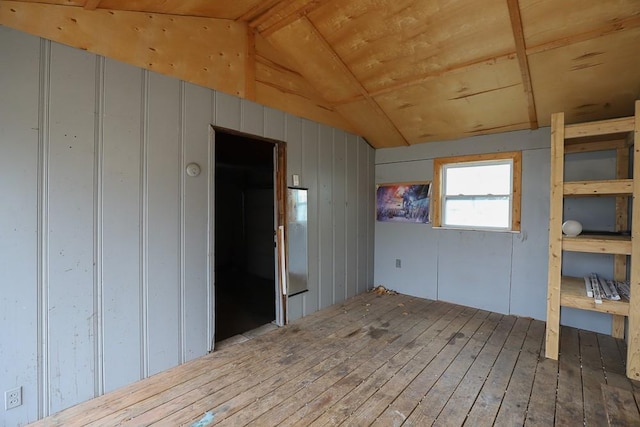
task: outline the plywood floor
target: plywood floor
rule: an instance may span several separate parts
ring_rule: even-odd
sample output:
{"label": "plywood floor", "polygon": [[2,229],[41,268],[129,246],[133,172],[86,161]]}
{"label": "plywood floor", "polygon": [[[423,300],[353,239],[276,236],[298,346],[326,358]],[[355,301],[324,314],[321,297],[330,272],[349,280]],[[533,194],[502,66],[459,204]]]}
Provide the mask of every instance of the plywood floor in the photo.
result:
{"label": "plywood floor", "polygon": [[299,425],[397,426],[518,425],[537,426],[564,425],[607,425],[607,407],[621,426],[639,422],[634,396],[638,383],[629,381],[624,375],[624,343],[610,337],[568,328],[562,328],[561,359],[557,362],[543,358],[544,322],[401,295],[378,295],[367,293],[250,340],[224,348],[206,356],[47,418],[37,425],[90,425],[99,426],[188,425],[254,426]]}

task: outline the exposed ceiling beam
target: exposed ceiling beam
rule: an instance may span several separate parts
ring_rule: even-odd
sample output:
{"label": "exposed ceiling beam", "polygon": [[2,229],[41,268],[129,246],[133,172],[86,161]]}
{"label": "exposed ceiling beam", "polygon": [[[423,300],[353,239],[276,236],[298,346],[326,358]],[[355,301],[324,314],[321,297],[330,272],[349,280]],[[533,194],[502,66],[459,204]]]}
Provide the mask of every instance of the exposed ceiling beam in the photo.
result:
{"label": "exposed ceiling beam", "polygon": [[516,53],[522,77],[522,82],[527,98],[530,128],[533,129],[538,129],[538,122],[531,78],[527,55],[526,51],[526,47],[522,22],[518,0],[507,0],[512,29],[514,37],[516,49]]}
{"label": "exposed ceiling beam", "polygon": [[86,0],[85,4],[84,5],[84,9],[89,10],[93,10],[97,9],[98,6],[101,1],[102,0]]}

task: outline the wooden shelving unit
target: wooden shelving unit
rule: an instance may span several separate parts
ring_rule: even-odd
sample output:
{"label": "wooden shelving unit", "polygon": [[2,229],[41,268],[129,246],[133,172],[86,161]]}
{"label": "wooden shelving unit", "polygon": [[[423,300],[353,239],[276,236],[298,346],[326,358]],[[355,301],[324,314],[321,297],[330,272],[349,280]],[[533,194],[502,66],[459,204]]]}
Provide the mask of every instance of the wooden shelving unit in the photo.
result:
{"label": "wooden shelving unit", "polygon": [[[551,123],[551,191],[550,210],[546,348],[546,358],[558,359],[560,330],[560,307],[569,307],[612,314],[612,336],[624,339],[626,322],[628,347],[627,358],[627,377],[640,380],[640,278],[640,202],[632,206],[631,219],[628,214],[631,200],[640,201],[640,149],[633,141],[640,141],[640,101],[635,102],[635,116],[578,124],[564,125],[564,113],[553,113]],[[631,301],[605,301],[596,305],[594,299],[586,296],[583,278],[562,276],[562,261],[563,251],[614,254],[614,280],[630,280]],[[632,228],[631,236],[611,235],[581,235],[574,237],[563,236],[562,230],[564,199],[570,197],[599,197],[603,196],[616,197],[616,232]],[[564,182],[564,154],[615,149],[617,161],[616,179],[609,180]],[[630,146],[633,146],[633,172],[629,175]],[[631,271],[627,278],[627,270]]]}

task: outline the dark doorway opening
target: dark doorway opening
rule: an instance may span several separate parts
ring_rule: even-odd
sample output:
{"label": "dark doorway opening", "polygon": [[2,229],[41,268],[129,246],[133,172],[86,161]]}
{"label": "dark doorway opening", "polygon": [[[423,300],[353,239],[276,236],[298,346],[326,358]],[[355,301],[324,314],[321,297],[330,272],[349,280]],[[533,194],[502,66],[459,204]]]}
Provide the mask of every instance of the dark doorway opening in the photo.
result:
{"label": "dark doorway opening", "polygon": [[215,134],[215,341],[220,341],[274,321],[276,314],[275,256],[274,247],[274,152],[275,144],[217,130]]}

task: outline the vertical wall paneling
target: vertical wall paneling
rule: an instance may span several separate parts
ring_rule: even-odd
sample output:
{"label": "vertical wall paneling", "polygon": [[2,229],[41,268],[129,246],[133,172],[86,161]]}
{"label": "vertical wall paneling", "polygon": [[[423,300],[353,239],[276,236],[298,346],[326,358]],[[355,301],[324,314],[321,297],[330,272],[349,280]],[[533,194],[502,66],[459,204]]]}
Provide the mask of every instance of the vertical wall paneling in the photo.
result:
{"label": "vertical wall paneling", "polygon": [[352,135],[348,135],[346,143],[346,162],[348,166],[346,173],[346,231],[346,275],[347,297],[354,297],[358,292],[357,284],[358,248],[358,145],[359,139]]}
{"label": "vertical wall paneling", "polygon": [[[184,264],[183,341],[184,362],[206,353],[209,349],[207,303],[211,287],[207,274],[208,244],[207,233],[208,185],[212,172],[212,164],[209,160],[209,126],[211,114],[211,90],[187,83],[184,87],[184,118],[183,122],[184,160],[181,166],[181,174],[184,180],[183,199],[184,210],[183,217],[184,236],[183,249]],[[192,162],[197,163],[202,170],[198,177],[190,177],[185,174],[185,166]]]}
{"label": "vertical wall paneling", "polygon": [[[286,178],[288,186],[293,186],[293,175],[295,174],[299,176],[301,186],[305,188],[306,184],[302,171],[302,120],[297,117],[289,115],[285,115],[284,120],[284,140],[286,144],[287,162],[287,176]],[[293,321],[303,316],[306,293],[287,298],[288,305],[287,310],[288,320]]]}
{"label": "vertical wall paneling", "polygon": [[178,137],[179,151],[178,165],[179,181],[180,185],[179,190],[179,238],[178,251],[179,273],[179,295],[178,318],[178,340],[179,344],[178,363],[184,363],[186,346],[185,340],[186,334],[185,322],[186,306],[186,279],[185,264],[186,260],[185,253],[185,230],[186,226],[185,221],[185,212],[186,174],[184,168],[186,164],[185,159],[185,117],[186,113],[185,88],[186,82],[180,80],[179,87]]}
{"label": "vertical wall paneling", "polygon": [[303,144],[302,135],[302,120],[301,118],[289,115],[285,115],[285,138],[287,157],[287,183],[289,186],[293,186],[292,175],[295,174],[300,177],[300,186],[305,187],[307,186],[303,175],[302,174],[302,148]]}
{"label": "vertical wall paneling", "polygon": [[[447,234],[441,233],[439,239],[439,249],[441,254],[437,268],[438,280],[438,297],[442,300],[505,314],[509,314],[509,300],[511,253],[511,233],[480,233],[473,231],[448,230]],[[479,286],[478,277],[491,279],[491,291],[487,291],[487,286]]]}
{"label": "vertical wall paneling", "polygon": [[375,254],[374,250],[375,246],[375,212],[376,208],[375,191],[375,150],[369,146],[368,149],[368,166],[369,170],[367,195],[368,193],[368,201],[366,205],[368,208],[367,218],[368,232],[367,234],[368,238],[367,248],[368,252],[367,261],[367,282],[368,290],[374,286],[374,264]]}
{"label": "vertical wall paneling", "polygon": [[[0,211],[0,282],[2,289],[0,296],[0,321],[4,326],[0,331],[0,391],[22,385],[26,404],[4,413],[4,406],[0,407],[0,424],[16,425],[22,420],[35,420],[38,414],[37,396],[38,378],[37,364],[38,344],[38,271],[35,267],[39,263],[37,234],[38,220],[38,155],[39,150],[38,127],[39,70],[40,40],[34,37],[18,37],[16,33],[0,26],[0,52],[7,52],[0,63],[0,75],[7,77],[0,80],[0,92],[5,100],[11,98],[12,102],[0,102],[0,141],[4,142],[1,148],[0,163],[0,192],[2,199]],[[18,185],[21,191],[13,191]]]}
{"label": "vertical wall paneling", "polygon": [[333,239],[333,274],[334,294],[333,303],[344,300],[347,296],[345,283],[346,277],[346,189],[344,184],[346,179],[346,158],[345,154],[346,146],[346,136],[344,132],[340,131],[336,131],[333,143],[333,178],[332,182],[333,210],[333,219],[332,223]]}
{"label": "vertical wall paneling", "polygon": [[303,300],[305,293],[292,296],[288,298],[288,310],[287,314],[289,323],[299,319],[303,316]]}
{"label": "vertical wall paneling", "polygon": [[303,119],[302,124],[303,149],[302,154],[302,167],[305,185],[309,189],[308,194],[308,258],[309,290],[305,295],[305,310],[303,314],[306,315],[319,309],[319,265],[318,261],[319,257],[319,227],[318,204],[319,200],[318,191],[318,152],[319,124]]}
{"label": "vertical wall paneling", "polygon": [[268,107],[264,107],[264,136],[278,141],[285,141],[286,137],[285,121],[286,113]]}
{"label": "vertical wall paneling", "polygon": [[[309,188],[309,291],[289,298],[289,320],[294,320],[357,293],[358,276],[367,284],[368,278],[358,270],[371,264],[366,258],[372,250],[360,248],[368,226],[365,215],[371,201],[366,189],[372,184],[365,174],[374,158],[362,148],[358,137],[238,98],[0,27],[0,90],[10,102],[0,103],[0,188],[5,204],[0,214],[0,283],[12,284],[0,296],[0,319],[16,326],[0,331],[0,366],[0,390],[23,386],[23,406],[0,414],[0,424],[21,425],[205,354],[212,347],[215,305],[213,287],[214,148],[210,134],[211,124],[285,142],[287,153],[287,184],[292,185],[292,174],[300,175],[300,186]],[[184,169],[189,162],[199,163],[201,175],[188,177]]]}
{"label": "vertical wall paneling", "polygon": [[335,290],[334,286],[333,257],[333,217],[332,198],[333,164],[333,150],[334,134],[333,129],[322,124],[319,128],[318,159],[318,216],[319,231],[318,235],[319,267],[319,288],[318,286],[320,308],[325,308],[333,304]]}
{"label": "vertical wall paneling", "polygon": [[541,286],[538,278],[541,273],[546,271],[548,260],[544,257],[534,257],[530,255],[540,248],[548,248],[548,233],[531,232],[530,230],[543,230],[548,227],[549,217],[549,198],[550,158],[549,149],[525,150],[522,156],[522,168],[527,174],[528,179],[523,179],[522,190],[521,223],[528,227],[519,233],[512,235],[513,246],[511,282],[521,285],[511,287],[510,311],[539,319],[546,319],[546,304],[531,304],[532,301],[546,301],[547,293],[547,286]]}
{"label": "vertical wall paneling", "polygon": [[149,323],[148,319],[149,295],[149,255],[148,251],[149,245],[149,179],[148,167],[149,139],[149,106],[150,72],[145,69],[142,73],[141,96],[141,118],[140,149],[140,182],[141,196],[139,200],[140,204],[140,237],[141,241],[140,252],[140,314],[141,336],[140,334],[141,350],[140,360],[141,364],[141,377],[149,377]]}
{"label": "vertical wall paneling", "polygon": [[94,55],[54,43],[51,52],[50,120],[49,125],[50,140],[48,180],[49,200],[49,256],[49,293],[48,297],[50,412],[54,412],[94,396],[95,351],[94,346],[94,275],[93,258],[96,239],[94,231],[94,120],[96,60]]}
{"label": "vertical wall paneling", "polygon": [[95,241],[93,247],[93,286],[94,308],[93,306],[94,355],[95,359],[94,364],[94,396],[98,396],[104,393],[103,333],[104,327],[103,318],[104,314],[103,293],[103,192],[104,185],[103,180],[103,161],[104,157],[103,148],[103,128],[105,61],[104,57],[96,56],[95,95],[94,120],[94,159],[93,170],[94,174],[93,207],[94,214],[93,223]]}
{"label": "vertical wall paneling", "polygon": [[207,274],[209,286],[209,306],[207,311],[208,327],[208,345],[211,350],[215,349],[215,308],[216,304],[215,295],[215,273],[214,269],[215,263],[215,162],[215,130],[213,126],[217,124],[219,107],[218,106],[220,93],[211,90],[211,124],[208,128],[208,150],[209,168],[207,212],[207,222],[208,226],[207,239],[208,256],[207,259]]}
{"label": "vertical wall paneling", "polygon": [[367,205],[369,199],[367,194],[369,189],[368,181],[369,177],[368,156],[368,145],[363,139],[358,139],[357,164],[357,169],[358,173],[357,180],[357,195],[358,199],[357,204],[357,265],[357,294],[366,291],[367,287],[368,228],[368,218],[369,208]]}
{"label": "vertical wall paneling", "polygon": [[141,378],[142,363],[140,356],[142,349],[140,336],[142,332],[141,313],[140,277],[142,268],[140,249],[142,244],[141,233],[141,169],[142,95],[143,73],[138,68],[108,59],[105,65],[104,88],[103,141],[102,158],[103,168],[102,221],[103,235],[102,239],[103,329],[104,391],[110,391]]}
{"label": "vertical wall paneling", "polygon": [[[374,256],[375,264],[375,285],[382,285],[403,293],[424,298],[437,299],[438,260],[439,256],[438,241],[442,230],[434,229],[429,225],[421,224],[396,224],[388,222],[376,222],[375,213],[371,211],[370,216],[375,228],[375,252]],[[429,160],[403,162],[402,168],[397,168],[394,163],[377,165],[375,169],[377,183],[403,182],[429,180],[432,175],[433,167],[433,162]],[[395,259],[401,259],[401,268],[395,268]],[[370,189],[370,195],[375,200],[374,189]],[[398,233],[402,233],[402,239],[397,238]],[[397,242],[397,244],[388,244],[385,242]],[[372,210],[376,207],[373,200]],[[447,253],[441,256],[452,256]],[[434,272],[426,275],[425,272]]]}
{"label": "vertical wall paneling", "polygon": [[179,323],[180,291],[179,287],[180,183],[181,172],[179,137],[179,81],[156,73],[150,73],[148,111],[148,151],[147,156],[148,206],[148,311],[147,315],[149,348],[149,375],[159,372],[177,364],[179,360]]}
{"label": "vertical wall paneling", "polygon": [[216,92],[215,96],[214,123],[216,126],[236,130],[241,130],[241,120],[242,114],[241,99],[221,92]]}
{"label": "vertical wall paneling", "polygon": [[240,129],[241,131],[250,135],[264,136],[264,108],[262,105],[246,100],[241,100],[241,120]]}
{"label": "vertical wall paneling", "polygon": [[[211,124],[208,128],[208,149],[209,171],[207,195],[209,196],[207,202],[207,247],[208,251],[206,272],[209,294],[207,300],[209,303],[207,310],[207,323],[208,331],[207,335],[208,339],[207,343],[210,351],[215,348],[215,308],[216,304],[215,295],[215,274],[214,270],[215,250],[215,155],[215,130]],[[216,93],[212,92],[212,115],[215,116],[216,102]]]}
{"label": "vertical wall paneling", "polygon": [[43,39],[40,44],[40,75],[38,105],[38,149],[37,172],[38,180],[37,199],[38,203],[37,250],[38,257],[37,264],[38,293],[37,318],[37,358],[38,362],[37,375],[38,379],[37,394],[38,418],[49,414],[50,401],[49,386],[49,319],[48,312],[49,254],[48,250],[49,210],[49,198],[48,179],[50,142],[49,133],[50,87],[51,42]]}

